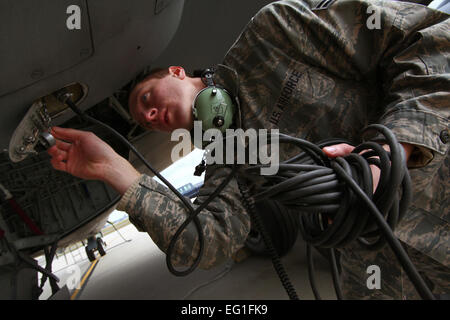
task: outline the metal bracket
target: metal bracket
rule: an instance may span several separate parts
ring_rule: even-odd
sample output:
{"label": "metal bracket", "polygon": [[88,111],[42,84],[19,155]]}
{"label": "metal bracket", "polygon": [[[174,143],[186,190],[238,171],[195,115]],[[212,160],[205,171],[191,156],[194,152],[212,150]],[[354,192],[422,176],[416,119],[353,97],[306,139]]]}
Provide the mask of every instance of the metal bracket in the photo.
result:
{"label": "metal bracket", "polygon": [[[16,129],[10,141],[9,148],[9,156],[12,162],[19,162],[25,159],[29,154],[37,154],[35,148],[38,142],[43,141],[41,134],[44,133],[48,133],[50,126],[51,118],[47,111],[46,105],[40,99],[32,105]],[[44,146],[46,145],[44,141]]]}

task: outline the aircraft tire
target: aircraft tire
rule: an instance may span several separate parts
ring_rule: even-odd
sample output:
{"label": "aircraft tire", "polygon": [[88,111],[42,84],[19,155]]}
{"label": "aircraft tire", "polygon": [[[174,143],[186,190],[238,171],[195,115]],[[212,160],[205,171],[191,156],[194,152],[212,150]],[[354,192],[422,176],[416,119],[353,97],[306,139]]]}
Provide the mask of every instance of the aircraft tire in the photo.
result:
{"label": "aircraft tire", "polygon": [[86,253],[89,260],[90,261],[92,262],[96,260],[95,254],[93,250],[88,250],[87,246],[86,248],[85,246]]}
{"label": "aircraft tire", "polygon": [[97,249],[100,255],[103,256],[106,254],[106,253],[103,247],[103,241],[99,238],[97,238]]}

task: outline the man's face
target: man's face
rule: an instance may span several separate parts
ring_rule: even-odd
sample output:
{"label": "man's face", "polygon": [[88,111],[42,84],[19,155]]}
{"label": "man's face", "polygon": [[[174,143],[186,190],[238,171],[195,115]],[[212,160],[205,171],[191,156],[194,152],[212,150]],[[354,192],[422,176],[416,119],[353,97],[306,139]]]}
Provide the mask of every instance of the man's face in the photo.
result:
{"label": "man's face", "polygon": [[150,78],[139,83],[132,91],[129,99],[130,111],[133,118],[142,126],[148,129],[167,132],[171,132],[178,128],[184,128],[190,130],[193,122],[192,107],[193,98],[191,89],[188,81],[185,81],[185,77],[180,78],[179,75],[170,74],[162,78]]}

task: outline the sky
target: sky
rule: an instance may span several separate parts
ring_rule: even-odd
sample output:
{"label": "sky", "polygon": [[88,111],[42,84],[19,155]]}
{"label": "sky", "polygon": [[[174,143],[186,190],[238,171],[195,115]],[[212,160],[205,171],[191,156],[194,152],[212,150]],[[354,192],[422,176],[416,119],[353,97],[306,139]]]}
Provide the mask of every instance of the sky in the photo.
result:
{"label": "sky", "polygon": [[[182,158],[161,172],[162,176],[168,180],[169,182],[173,184],[175,188],[178,188],[190,182],[190,183],[194,184],[200,182],[204,180],[204,172],[201,177],[199,177],[193,175],[196,166],[201,162],[202,156],[204,151],[196,148],[187,156]],[[162,183],[159,179],[155,177],[154,179],[159,182]]]}
{"label": "sky", "polygon": [[[173,184],[176,189],[188,183],[195,184],[204,181],[204,173],[199,177],[193,175],[196,166],[201,162],[202,156],[204,151],[196,148],[188,155],[184,157],[177,161],[167,168],[161,172],[161,175],[171,183]],[[114,210],[109,217],[108,221],[115,222],[120,220],[126,216],[125,212]],[[159,182],[162,183],[156,176],[154,179]]]}

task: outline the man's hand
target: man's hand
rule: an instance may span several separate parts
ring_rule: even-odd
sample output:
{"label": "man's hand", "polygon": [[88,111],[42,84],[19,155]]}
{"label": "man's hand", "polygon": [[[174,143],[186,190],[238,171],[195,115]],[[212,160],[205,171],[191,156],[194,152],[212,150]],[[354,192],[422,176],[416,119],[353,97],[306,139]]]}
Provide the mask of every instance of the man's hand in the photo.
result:
{"label": "man's hand", "polygon": [[[349,154],[353,151],[354,147],[350,145],[346,144],[339,144],[335,145],[329,146],[322,149],[327,156],[331,158],[339,157],[343,157]],[[372,171],[373,181],[373,191],[374,193],[379,183],[380,175],[380,169],[374,165],[369,165]],[[401,143],[405,151],[406,155],[406,160],[407,162],[415,146],[405,143]],[[383,145],[383,148],[389,152],[389,145]]]}
{"label": "man's hand", "polygon": [[92,133],[73,129],[53,127],[51,133],[56,139],[56,145],[48,149],[48,153],[52,156],[51,163],[55,169],[67,172],[82,179],[101,180],[109,184],[121,194],[124,194],[128,188],[140,175],[127,160],[119,155],[106,143]]}

